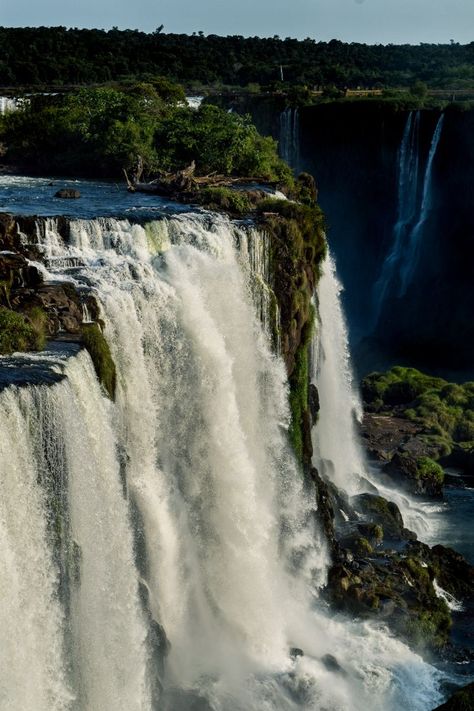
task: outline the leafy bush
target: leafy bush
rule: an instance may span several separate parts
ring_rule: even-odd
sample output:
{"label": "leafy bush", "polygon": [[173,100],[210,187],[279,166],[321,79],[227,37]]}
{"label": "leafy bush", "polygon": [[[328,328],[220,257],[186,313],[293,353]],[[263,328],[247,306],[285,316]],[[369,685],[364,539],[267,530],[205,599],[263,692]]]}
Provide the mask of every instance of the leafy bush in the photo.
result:
{"label": "leafy bush", "polygon": [[389,412],[395,411],[421,427],[422,440],[433,446],[440,457],[449,454],[453,448],[453,444],[474,441],[474,384],[470,382],[463,384],[449,383],[442,379],[424,374],[412,368],[404,368],[396,366],[385,373],[372,373],[363,380],[362,387],[364,400],[372,411]]}
{"label": "leafy bush", "polygon": [[204,205],[210,209],[220,209],[237,214],[243,214],[247,213],[252,209],[252,205],[248,197],[245,192],[224,187],[207,187],[199,192],[197,197],[200,204]]}
{"label": "leafy bush", "polygon": [[65,95],[34,98],[20,110],[6,115],[0,123],[0,137],[7,147],[7,160],[22,162],[40,170],[65,174],[122,177],[122,169],[134,170],[140,162],[148,176],[160,171],[177,171],[195,161],[197,175],[212,173],[249,177],[285,183],[292,181],[291,169],[278,156],[276,142],[271,138],[262,137],[249,118],[209,105],[202,106],[196,111],[182,104],[183,89],[162,80],[155,79],[148,83],[133,84],[121,90],[112,87],[86,88]]}
{"label": "leafy bush", "polygon": [[44,346],[45,340],[45,334],[46,316],[41,309],[35,308],[31,313],[30,319],[19,313],[13,311],[4,307],[0,307],[0,354],[9,354],[19,351],[41,350]]}
{"label": "leafy bush", "polygon": [[250,177],[283,182],[292,179],[291,170],[278,156],[276,142],[271,138],[260,135],[248,116],[241,116],[235,113],[230,113],[212,105],[202,105],[197,112],[185,107],[178,108],[156,126],[154,143],[160,169],[174,171],[195,161],[197,173],[203,175],[215,172],[220,174]]}
{"label": "leafy bush", "polygon": [[428,480],[436,484],[442,484],[444,481],[444,472],[441,466],[433,460],[427,457],[422,457],[417,460],[417,475],[419,479]]}

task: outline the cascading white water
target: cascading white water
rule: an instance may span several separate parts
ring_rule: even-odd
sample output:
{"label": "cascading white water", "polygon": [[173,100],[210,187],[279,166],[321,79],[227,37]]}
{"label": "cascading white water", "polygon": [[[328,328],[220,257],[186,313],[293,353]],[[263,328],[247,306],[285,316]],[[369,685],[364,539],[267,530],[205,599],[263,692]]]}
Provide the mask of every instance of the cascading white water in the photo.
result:
{"label": "cascading white water", "polygon": [[314,446],[318,467],[350,495],[360,492],[360,478],[367,471],[357,433],[357,423],[362,417],[362,408],[354,386],[348,340],[348,334],[342,307],[341,298],[342,287],[337,278],[335,262],[328,253],[318,287],[318,297],[320,325],[316,349],[316,356],[313,360],[315,368],[313,378],[318,388],[321,414],[314,436]]}
{"label": "cascading white water", "polygon": [[439,143],[441,137],[444,120],[444,114],[441,114],[435,128],[431,144],[424,177],[421,208],[418,221],[411,232],[409,238],[406,253],[402,264],[399,294],[401,297],[405,294],[415,272],[419,259],[424,229],[425,224],[433,207],[433,192],[432,188],[433,178],[433,166]]}
{"label": "cascading white water", "polygon": [[[121,481],[109,404],[102,395],[89,356],[84,352],[68,360],[66,367],[51,355],[51,368],[65,370],[66,377],[58,384],[6,389],[0,396],[0,416],[2,431],[0,466],[2,470],[2,564],[5,590],[1,609],[5,616],[0,629],[2,656],[0,699],[1,709],[32,711],[79,709],[86,711],[139,711],[152,710],[147,681],[148,668],[147,633],[138,592],[138,583],[133,557],[132,531]],[[55,564],[62,558],[62,593],[59,601],[58,574]],[[32,360],[24,359],[26,369]],[[67,620],[61,610],[68,610]]]}
{"label": "cascading white water", "polygon": [[300,159],[299,150],[300,143],[299,126],[299,112],[297,108],[288,107],[280,113],[279,151],[281,157],[293,168],[295,172],[298,172]]}
{"label": "cascading white water", "polygon": [[409,113],[405,127],[399,152],[398,163],[398,198],[397,221],[393,231],[393,245],[383,264],[381,274],[374,287],[374,326],[377,321],[388,291],[397,275],[398,270],[403,259],[406,246],[407,232],[415,219],[417,208],[419,161],[419,141],[420,111]]}
{"label": "cascading white water", "polygon": [[18,100],[14,98],[4,96],[0,96],[0,116],[10,112],[17,110],[19,106]]}
{"label": "cascading white water", "polygon": [[44,494],[39,484],[29,421],[29,411],[34,405],[34,396],[30,393],[9,389],[0,393],[0,472],[2,487],[0,502],[0,586],[2,603],[0,609],[0,708],[10,711],[65,711],[72,697],[68,688],[63,662],[62,627],[63,618],[60,606],[55,596],[57,587],[57,572],[54,566],[51,548],[48,544],[47,513]]}
{"label": "cascading white water", "polygon": [[341,301],[342,287],[337,277],[335,262],[330,253],[323,266],[323,273],[318,286],[318,294],[320,325],[315,347],[316,357],[313,361],[315,370],[312,377],[318,389],[320,401],[320,415],[317,428],[313,431],[313,443],[317,467],[331,480],[350,495],[377,489],[381,496],[396,503],[402,514],[405,526],[423,538],[430,529],[429,517],[423,510],[423,506],[412,497],[382,483],[376,471],[372,470],[364,455],[358,430],[363,411],[362,402],[355,386],[349,347],[348,332]]}
{"label": "cascading white water", "polygon": [[[325,552],[318,531],[312,498],[306,490],[287,443],[288,420],[287,384],[282,361],[272,354],[269,337],[259,320],[262,302],[255,304],[255,275],[264,282],[267,267],[258,232],[237,228],[221,216],[183,215],[142,226],[114,220],[72,221],[69,245],[64,245],[53,220],[37,232],[52,272],[93,288],[103,309],[107,337],[118,369],[117,403],[113,405],[100,397],[85,354],[68,367],[69,379],[52,387],[67,466],[71,534],[79,553],[79,574],[71,593],[71,624],[73,669],[70,687],[78,697],[74,709],[149,709],[153,673],[145,640],[146,624],[137,601],[137,575],[132,561],[129,520],[120,488],[116,449],[122,466],[127,497],[133,507],[139,574],[149,594],[150,614],[165,630],[171,644],[161,680],[164,687],[155,707],[161,711],[187,711],[191,708],[240,711],[329,708],[333,711],[365,711],[407,709],[427,711],[440,702],[436,671],[381,629],[330,617],[318,598],[318,588],[324,580]],[[327,670],[323,656],[335,655],[345,674]],[[290,647],[303,648],[305,656],[289,656]],[[59,660],[55,678],[62,680]],[[51,593],[44,606],[51,609]],[[326,342],[326,363],[331,358]]]}

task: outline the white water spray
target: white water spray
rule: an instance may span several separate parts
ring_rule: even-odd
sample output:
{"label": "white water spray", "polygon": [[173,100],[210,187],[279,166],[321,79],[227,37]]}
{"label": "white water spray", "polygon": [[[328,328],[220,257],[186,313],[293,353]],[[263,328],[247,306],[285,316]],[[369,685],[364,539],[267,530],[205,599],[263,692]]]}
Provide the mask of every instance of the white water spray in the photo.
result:
{"label": "white water spray", "polygon": [[[266,259],[258,235],[236,227],[222,217],[184,215],[142,226],[114,220],[72,221],[69,245],[64,245],[53,222],[37,233],[54,273],[93,288],[102,306],[107,335],[118,370],[117,408],[94,402],[90,405],[87,432],[66,440],[67,450],[81,459],[80,449],[102,464],[108,484],[103,494],[73,516],[81,549],[90,556],[88,565],[104,582],[100,590],[106,599],[128,600],[129,618],[121,606],[105,611],[93,588],[85,587],[82,606],[75,597],[74,631],[84,654],[98,655],[102,642],[113,660],[101,660],[81,675],[94,702],[79,701],[79,709],[122,707],[107,676],[121,670],[119,659],[130,660],[122,645],[129,644],[138,651],[126,678],[128,708],[147,709],[148,693],[142,620],[135,602],[136,574],[130,565],[128,528],[116,486],[116,463],[95,444],[116,441],[123,467],[128,496],[136,508],[143,549],[139,563],[153,618],[164,626],[171,645],[164,671],[160,710],[187,711],[194,704],[217,711],[243,711],[329,708],[333,711],[371,711],[404,707],[417,711],[428,711],[440,701],[437,672],[382,630],[329,617],[318,598],[318,587],[324,579],[325,555],[314,517],[314,500],[306,491],[287,443],[288,413],[286,379],[283,364],[271,351],[269,338],[258,317],[265,304],[255,300],[255,276],[265,282]],[[101,516],[100,498],[106,496],[114,518],[103,530],[116,526],[125,545],[119,558],[122,572],[97,570],[89,527]],[[93,624],[107,613],[110,629],[121,633],[114,639],[94,633]],[[82,476],[104,487],[84,460],[85,472],[75,470],[77,487],[71,499],[80,497]],[[108,536],[98,537],[97,553],[109,565],[116,555],[107,552]],[[346,674],[336,675],[323,664],[326,653],[335,656]],[[75,438],[93,437],[84,447],[74,449]],[[305,656],[290,657],[290,647],[303,648]],[[128,630],[115,627],[126,614]],[[98,429],[93,416],[97,406],[102,424]],[[73,377],[71,387],[78,393],[80,378]],[[78,432],[66,417],[64,429]],[[115,592],[107,590],[106,575]]]}
{"label": "white water spray", "polygon": [[355,385],[349,348],[348,332],[341,300],[342,287],[337,277],[335,261],[329,253],[323,266],[323,272],[318,288],[320,326],[315,349],[317,354],[313,379],[318,389],[320,401],[320,414],[317,428],[313,432],[313,443],[317,466],[323,474],[346,492],[349,496],[364,492],[372,492],[375,486],[381,496],[396,503],[402,514],[405,526],[423,538],[430,529],[429,516],[425,515],[422,505],[409,495],[381,483],[377,472],[371,468],[362,450],[359,431],[363,408],[359,393]]}

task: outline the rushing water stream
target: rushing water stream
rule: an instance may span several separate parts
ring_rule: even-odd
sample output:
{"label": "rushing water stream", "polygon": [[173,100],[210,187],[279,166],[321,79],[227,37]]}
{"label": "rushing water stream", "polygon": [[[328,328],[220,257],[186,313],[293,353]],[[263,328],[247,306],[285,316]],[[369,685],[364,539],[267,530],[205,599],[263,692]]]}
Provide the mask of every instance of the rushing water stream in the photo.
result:
{"label": "rushing water stream", "polygon": [[[229,711],[302,709],[350,711],[410,709],[428,711],[439,701],[438,672],[384,630],[330,615],[318,594],[326,575],[327,557],[312,496],[306,491],[286,439],[289,419],[286,377],[282,361],[272,353],[269,330],[259,317],[266,309],[268,269],[264,235],[209,214],[183,214],[139,225],[116,219],[73,220],[66,245],[53,218],[38,224],[37,241],[45,256],[47,279],[68,279],[95,292],[102,309],[106,335],[119,373],[116,403],[109,401],[100,390],[88,354],[41,356],[60,377],[55,384],[5,387],[0,394],[2,433],[0,464],[4,485],[0,516],[4,597],[2,608],[0,707],[14,711],[123,711],[211,709]],[[347,360],[345,352],[335,363],[334,379]],[[336,659],[342,671],[327,666],[327,654]],[[326,437],[324,414],[319,435],[321,448]]]}

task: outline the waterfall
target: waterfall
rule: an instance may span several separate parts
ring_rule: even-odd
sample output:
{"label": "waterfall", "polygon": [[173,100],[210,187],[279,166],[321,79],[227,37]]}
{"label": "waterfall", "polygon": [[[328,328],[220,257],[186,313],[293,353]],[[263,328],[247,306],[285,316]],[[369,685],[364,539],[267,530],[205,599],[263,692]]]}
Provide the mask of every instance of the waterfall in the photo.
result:
{"label": "waterfall", "polygon": [[441,114],[436,125],[431,144],[423,182],[423,186],[421,208],[418,220],[410,234],[406,253],[402,265],[399,295],[403,296],[406,292],[417,267],[420,255],[421,243],[425,224],[433,207],[433,193],[432,189],[433,175],[433,166],[439,143],[441,136],[444,119],[444,114]]}
{"label": "waterfall", "polygon": [[397,220],[393,232],[393,245],[383,264],[381,274],[375,285],[374,292],[374,326],[377,321],[388,291],[397,274],[400,264],[403,259],[408,231],[415,218],[417,206],[419,163],[419,143],[420,111],[409,113],[406,123],[398,156],[398,197]]}
{"label": "waterfall", "polygon": [[[1,536],[5,561],[18,578],[24,601],[11,589],[11,621],[0,629],[3,646],[21,628],[24,639],[19,677],[24,674],[30,686],[14,685],[23,696],[3,705],[16,711],[103,711],[189,711],[277,711],[328,708],[341,711],[394,711],[402,707],[427,711],[440,702],[439,673],[382,629],[330,616],[319,596],[327,561],[317,522],[314,495],[306,489],[288,444],[289,417],[286,372],[259,317],[262,305],[255,282],[268,279],[268,259],[259,234],[219,216],[184,214],[140,226],[123,220],[71,221],[68,243],[63,242],[54,220],[38,224],[37,239],[47,258],[50,279],[63,278],[96,293],[118,375],[116,403],[112,403],[100,392],[89,357],[83,352],[62,366],[63,379],[54,385],[20,389],[9,387],[0,396],[9,437],[0,462],[12,486],[10,507],[21,494],[25,523],[7,519],[8,525],[18,526],[18,538]],[[48,540],[46,507],[51,505],[48,481],[55,481],[56,505],[62,512],[56,544]],[[51,441],[46,462],[33,463],[41,448],[29,443],[28,431]],[[344,673],[331,672],[323,661],[326,654],[336,657]],[[60,569],[68,570],[62,595],[56,594]],[[167,635],[158,645],[152,633],[159,626]],[[13,468],[13,458],[20,455],[20,444],[30,448]],[[38,685],[37,704],[26,694]],[[30,617],[15,623],[31,607]]]}
{"label": "waterfall", "polygon": [[376,325],[387,296],[395,289],[400,297],[405,294],[418,264],[425,223],[432,208],[432,181],[433,165],[440,139],[444,120],[444,114],[440,115],[434,131],[427,160],[420,200],[419,187],[420,157],[419,152],[420,112],[409,112],[399,152],[398,167],[398,201],[397,220],[393,232],[392,246],[383,263],[380,275],[374,287],[374,306],[373,325]]}
{"label": "waterfall", "polygon": [[358,440],[357,423],[362,417],[362,407],[354,386],[348,340],[348,333],[341,301],[342,287],[337,277],[334,259],[328,253],[318,288],[320,327],[314,362],[315,370],[313,377],[318,389],[321,415],[315,433],[314,446],[318,468],[349,494],[355,494],[359,489],[359,480],[367,469]]}
{"label": "waterfall", "polygon": [[2,483],[2,566],[8,565],[2,576],[4,619],[1,626],[2,668],[0,691],[1,707],[10,710],[43,711],[78,708],[90,711],[143,710],[151,708],[145,677],[147,672],[146,630],[138,593],[138,583],[133,557],[133,540],[126,502],[123,494],[109,405],[102,395],[89,357],[83,352],[76,358],[70,358],[66,367],[52,358],[52,367],[63,369],[66,377],[58,384],[5,389],[0,397]]}
{"label": "waterfall", "polygon": [[10,112],[17,110],[19,106],[19,101],[14,98],[4,96],[0,96],[0,116]]}
{"label": "waterfall", "polygon": [[430,523],[421,504],[412,497],[380,482],[379,473],[371,467],[365,457],[360,440],[359,428],[363,412],[363,408],[359,393],[355,385],[349,346],[348,331],[342,306],[341,295],[343,288],[337,277],[335,261],[329,252],[318,287],[318,298],[320,323],[314,348],[313,371],[312,378],[319,391],[320,411],[318,425],[313,432],[313,446],[315,453],[315,462],[321,473],[350,495],[366,491],[370,493],[376,489],[381,496],[396,503],[402,514],[406,526],[422,538],[430,531]]}
{"label": "waterfall", "polygon": [[299,171],[300,156],[299,151],[300,142],[299,125],[299,109],[288,107],[280,113],[279,151],[282,158],[293,168],[295,172]]}

